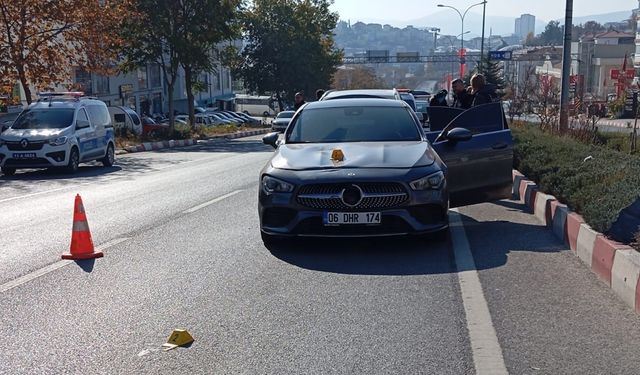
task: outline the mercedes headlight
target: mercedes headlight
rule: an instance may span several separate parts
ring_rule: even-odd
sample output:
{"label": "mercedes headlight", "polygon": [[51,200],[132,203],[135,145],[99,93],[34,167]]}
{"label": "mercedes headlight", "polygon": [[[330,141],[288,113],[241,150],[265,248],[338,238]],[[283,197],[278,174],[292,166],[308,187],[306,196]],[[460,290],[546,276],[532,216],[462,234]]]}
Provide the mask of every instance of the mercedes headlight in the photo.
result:
{"label": "mercedes headlight", "polygon": [[294,185],[276,178],[269,176],[264,176],[262,179],[262,188],[264,192],[268,195],[275,193],[289,193],[293,191]]}
{"label": "mercedes headlight", "polygon": [[58,138],[50,140],[49,139],[49,144],[53,146],[59,146],[64,145],[67,141],[67,137],[65,136],[63,136]]}
{"label": "mercedes headlight", "polygon": [[432,189],[437,189],[441,187],[444,181],[444,175],[442,171],[437,172],[425,177],[421,178],[410,183],[411,188],[416,191]]}

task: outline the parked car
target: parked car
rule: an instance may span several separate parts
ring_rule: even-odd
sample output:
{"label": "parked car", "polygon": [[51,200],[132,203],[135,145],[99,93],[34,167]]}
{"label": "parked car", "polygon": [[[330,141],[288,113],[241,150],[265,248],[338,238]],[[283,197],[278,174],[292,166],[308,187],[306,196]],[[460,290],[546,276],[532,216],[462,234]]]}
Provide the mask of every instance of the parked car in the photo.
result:
{"label": "parked car", "polygon": [[275,131],[280,132],[284,132],[289,124],[290,121],[295,113],[295,111],[280,111],[272,123],[272,130]]}
{"label": "parked car", "polygon": [[322,100],[342,99],[351,98],[372,98],[387,99],[402,100],[399,93],[396,89],[360,89],[358,90],[329,90],[319,99]]}
{"label": "parked car", "polygon": [[113,125],[108,109],[104,102],[91,98],[85,97],[83,93],[75,92],[41,93],[39,99],[21,112],[10,128],[0,135],[0,169],[4,175],[13,175],[19,168],[39,168],[62,167],[69,173],[75,173],[81,162],[100,160],[104,166],[113,166],[115,159],[115,138]]}
{"label": "parked car", "polygon": [[247,124],[254,126],[259,126],[263,125],[263,123],[262,119],[252,117],[244,113],[240,112],[234,112],[238,115],[246,120],[247,120]]}
{"label": "parked car", "polygon": [[132,134],[139,135],[143,134],[143,127],[141,118],[133,109],[123,106],[109,106],[108,109],[114,128],[118,134],[125,131],[131,132]]}
{"label": "parked car", "polygon": [[220,111],[217,111],[213,113],[225,119],[238,126],[242,124],[243,123],[236,118],[224,112]]}
{"label": "parked car", "polygon": [[404,101],[372,99],[337,99],[308,103],[294,115],[281,141],[278,133],[269,133],[262,140],[277,150],[260,173],[258,207],[262,240],[268,245],[291,236],[319,236],[356,237],[401,235],[446,234],[449,208],[506,198],[511,196],[513,152],[511,131],[504,125],[501,103],[491,103],[475,107],[462,114],[441,131],[425,133],[408,105]]}
{"label": "parked car", "polygon": [[169,125],[157,122],[148,116],[142,116],[143,135],[150,136],[155,136],[161,133],[167,132],[169,129]]}
{"label": "parked car", "polygon": [[251,122],[248,120],[243,116],[233,111],[224,111],[227,113],[231,116],[236,118],[244,124]]}
{"label": "parked car", "polygon": [[217,125],[232,125],[236,123],[233,121],[221,115],[216,112],[208,112],[207,115],[214,119],[214,123]]}

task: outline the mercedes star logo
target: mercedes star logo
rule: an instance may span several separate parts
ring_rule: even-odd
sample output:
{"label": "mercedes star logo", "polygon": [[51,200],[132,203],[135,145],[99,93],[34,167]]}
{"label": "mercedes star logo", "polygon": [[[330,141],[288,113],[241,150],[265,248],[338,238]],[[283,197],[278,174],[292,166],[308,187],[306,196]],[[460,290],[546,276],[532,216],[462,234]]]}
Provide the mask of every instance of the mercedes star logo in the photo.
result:
{"label": "mercedes star logo", "polygon": [[363,196],[363,191],[359,186],[355,185],[350,185],[342,190],[341,195],[341,199],[344,204],[352,208],[358,206],[362,202]]}
{"label": "mercedes star logo", "polygon": [[28,147],[28,145],[29,143],[27,139],[22,139],[20,142],[20,144],[23,149]]}

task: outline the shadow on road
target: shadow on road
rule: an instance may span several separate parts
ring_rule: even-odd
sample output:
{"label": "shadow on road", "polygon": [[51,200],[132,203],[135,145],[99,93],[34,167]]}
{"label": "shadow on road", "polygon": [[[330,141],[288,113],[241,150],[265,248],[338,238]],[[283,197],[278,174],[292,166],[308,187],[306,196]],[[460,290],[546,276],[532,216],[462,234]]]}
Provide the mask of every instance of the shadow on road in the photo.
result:
{"label": "shadow on road", "polygon": [[0,181],[31,181],[54,180],[76,179],[83,177],[93,177],[107,175],[122,170],[121,166],[117,165],[110,167],[105,167],[97,165],[84,165],[79,167],[78,171],[74,174],[70,174],[61,169],[52,168],[46,169],[32,169],[18,170],[14,176],[0,176]]}
{"label": "shadow on road", "polygon": [[[365,275],[421,275],[451,273],[456,272],[454,256],[450,240],[443,241],[406,237],[408,238],[394,238],[357,240],[351,239],[299,239],[272,246],[270,250],[274,256],[292,265],[311,270],[344,274]],[[461,215],[478,270],[497,268],[507,264],[509,253],[515,251],[542,252],[554,253],[564,250],[563,246],[546,227],[501,221],[479,222],[465,215]]]}
{"label": "shadow on road", "polygon": [[95,265],[95,259],[89,259],[87,260],[76,260],[75,263],[84,271],[90,274],[93,270]]}

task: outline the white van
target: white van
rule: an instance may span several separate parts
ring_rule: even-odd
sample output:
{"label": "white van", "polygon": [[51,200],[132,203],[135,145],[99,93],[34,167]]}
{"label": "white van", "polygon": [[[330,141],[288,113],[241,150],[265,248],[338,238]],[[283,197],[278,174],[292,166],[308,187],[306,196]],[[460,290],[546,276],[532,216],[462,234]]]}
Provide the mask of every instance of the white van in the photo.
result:
{"label": "white van", "polygon": [[121,131],[125,129],[130,132],[136,135],[141,135],[143,131],[143,127],[142,122],[140,118],[136,112],[130,108],[122,106],[108,106],[109,115],[111,116],[112,123],[116,131]]}
{"label": "white van", "polygon": [[69,174],[77,171],[79,163],[95,160],[101,161],[104,166],[113,166],[115,159],[115,146],[114,131],[109,113],[104,102],[86,97],[82,93],[74,92],[72,93],[41,93],[37,102],[33,103],[18,116],[9,129],[0,135],[0,169],[4,175],[13,175],[19,168],[40,168],[63,167]]}

